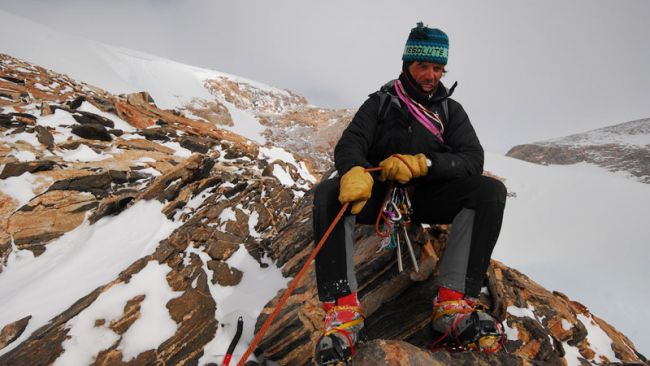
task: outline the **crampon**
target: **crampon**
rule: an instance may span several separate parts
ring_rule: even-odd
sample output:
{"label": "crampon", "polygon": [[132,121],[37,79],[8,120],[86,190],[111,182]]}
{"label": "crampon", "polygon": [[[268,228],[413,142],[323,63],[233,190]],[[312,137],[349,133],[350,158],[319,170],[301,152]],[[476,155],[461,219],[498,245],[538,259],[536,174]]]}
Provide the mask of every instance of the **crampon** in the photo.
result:
{"label": "crampon", "polygon": [[[482,305],[469,304],[464,300],[456,300],[441,303],[434,306],[433,322],[434,326],[433,333],[434,341],[431,347],[432,351],[445,350],[450,352],[475,351],[490,353],[496,353],[501,349],[506,339],[503,324],[492,315],[488,313]],[[449,324],[444,331],[434,325],[439,325],[446,320]]]}
{"label": "crampon", "polygon": [[359,339],[361,331],[363,327],[364,316],[361,310],[358,306],[331,306],[325,309],[328,311],[325,319],[325,329],[323,334],[316,347],[315,361],[319,365],[326,366],[339,366],[350,365],[350,362],[355,353],[355,347]]}

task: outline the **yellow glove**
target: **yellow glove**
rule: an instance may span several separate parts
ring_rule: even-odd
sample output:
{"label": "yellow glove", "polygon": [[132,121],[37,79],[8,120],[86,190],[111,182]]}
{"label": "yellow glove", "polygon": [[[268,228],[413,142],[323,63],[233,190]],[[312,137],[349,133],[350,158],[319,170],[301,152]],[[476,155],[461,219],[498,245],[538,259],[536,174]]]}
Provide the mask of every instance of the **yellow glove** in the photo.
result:
{"label": "yellow glove", "polygon": [[373,181],[373,179],[370,173],[366,172],[364,168],[360,166],[355,166],[342,176],[340,180],[340,186],[339,201],[343,204],[347,202],[356,202],[352,205],[351,214],[358,214],[371,196]]}
{"label": "yellow glove", "polygon": [[381,181],[390,180],[395,180],[402,184],[407,183],[410,179],[420,177],[426,175],[428,171],[426,155],[420,153],[416,155],[398,154],[393,155],[382,161],[379,165],[381,168],[380,179]]}

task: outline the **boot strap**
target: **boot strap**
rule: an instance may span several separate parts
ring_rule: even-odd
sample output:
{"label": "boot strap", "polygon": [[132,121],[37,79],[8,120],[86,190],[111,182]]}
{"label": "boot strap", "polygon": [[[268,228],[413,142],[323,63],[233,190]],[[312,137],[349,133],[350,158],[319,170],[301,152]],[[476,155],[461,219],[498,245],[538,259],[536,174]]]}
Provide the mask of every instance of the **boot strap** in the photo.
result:
{"label": "boot strap", "polygon": [[341,331],[345,332],[345,330],[363,322],[364,322],[365,316],[362,310],[359,306],[354,306],[342,305],[340,306],[334,306],[328,310],[326,316],[335,311],[345,310],[349,311],[353,311],[361,315],[361,317],[348,322],[342,324],[329,330],[324,332],[324,335],[327,336],[335,332],[341,332]]}
{"label": "boot strap", "polygon": [[433,319],[434,321],[441,317],[445,315],[452,314],[464,314],[471,313],[474,309],[468,305],[466,301],[462,300],[451,300],[447,301],[441,302],[434,306],[435,312],[434,310]]}

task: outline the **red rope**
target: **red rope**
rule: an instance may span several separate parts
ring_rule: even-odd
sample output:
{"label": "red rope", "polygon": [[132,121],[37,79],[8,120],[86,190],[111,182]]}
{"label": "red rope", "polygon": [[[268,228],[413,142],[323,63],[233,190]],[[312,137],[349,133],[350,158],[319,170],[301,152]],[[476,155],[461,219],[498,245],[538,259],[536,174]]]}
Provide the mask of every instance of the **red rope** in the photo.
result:
{"label": "red rope", "polygon": [[[243,366],[246,361],[261,340],[273,321],[277,316],[301,279],[307,271],[311,263],[319,252],[336,225],[340,220],[350,203],[346,202],[341,209],[321,239],[312,253],[303,266],[298,274],[293,280],[282,297],[279,301],[271,315],[267,319],[259,331],[249,345],[247,349],[238,362],[237,366]],[[381,170],[381,168],[366,168],[366,172]]]}
{"label": "red rope", "polygon": [[[375,226],[376,233],[379,237],[384,238],[389,237],[392,229],[392,225],[388,219],[383,213],[382,211],[390,197],[391,190],[389,189],[379,211],[376,219]],[[387,227],[387,231],[383,233],[380,229],[380,223],[382,219]]]}

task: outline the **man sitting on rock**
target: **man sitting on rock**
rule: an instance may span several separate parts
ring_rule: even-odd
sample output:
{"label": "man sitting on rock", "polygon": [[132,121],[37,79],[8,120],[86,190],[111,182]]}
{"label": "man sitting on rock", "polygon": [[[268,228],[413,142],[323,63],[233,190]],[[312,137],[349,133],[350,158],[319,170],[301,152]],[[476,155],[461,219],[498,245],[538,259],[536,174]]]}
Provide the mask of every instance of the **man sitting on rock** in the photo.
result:
{"label": "man sitting on rock", "polygon": [[[479,350],[492,351],[498,348],[496,337],[482,337],[482,330],[488,329],[485,334],[502,334],[499,323],[478,306],[477,300],[501,226],[507,191],[500,181],[482,175],[484,157],[482,147],[463,107],[451,97],[456,84],[449,90],[439,81],[445,72],[448,58],[448,37],[443,31],[419,24],[410,31],[402,57],[403,65],[401,75],[368,97],[338,141],[334,153],[335,165],[340,177],[323,181],[315,190],[313,218],[315,241],[319,242],[345,202],[351,204],[343,219],[334,228],[315,260],[319,297],[326,312],[323,335],[317,346],[317,360],[322,364],[333,364],[350,360],[365,320],[357,294],[357,283],[352,260],[354,223],[374,224],[391,184],[407,185],[412,193],[413,222],[417,223],[452,224],[447,248],[439,267],[439,274],[435,279],[438,292],[433,294],[432,326],[442,343],[455,342],[457,347],[466,348],[470,342]],[[366,169],[382,167],[377,177]]]}

